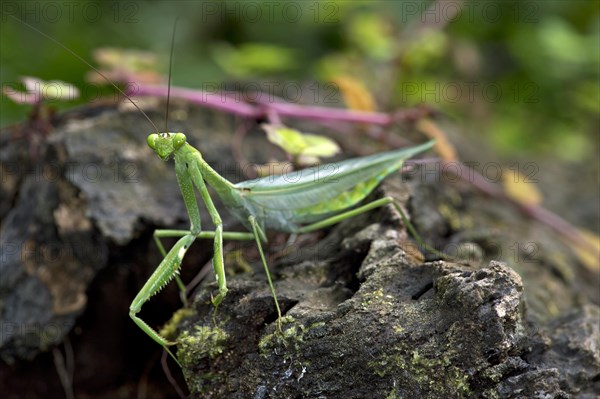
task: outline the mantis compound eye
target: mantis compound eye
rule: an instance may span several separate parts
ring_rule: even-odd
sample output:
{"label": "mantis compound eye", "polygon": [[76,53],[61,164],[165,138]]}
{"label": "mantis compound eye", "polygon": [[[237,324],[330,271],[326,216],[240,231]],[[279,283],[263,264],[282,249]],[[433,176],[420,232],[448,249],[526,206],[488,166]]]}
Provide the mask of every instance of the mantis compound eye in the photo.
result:
{"label": "mantis compound eye", "polygon": [[147,143],[150,148],[154,150],[156,149],[156,140],[158,137],[159,136],[155,133],[148,135],[147,139]]}
{"label": "mantis compound eye", "polygon": [[173,139],[173,145],[175,150],[179,149],[186,141],[186,136],[182,133],[176,133],[174,138]]}

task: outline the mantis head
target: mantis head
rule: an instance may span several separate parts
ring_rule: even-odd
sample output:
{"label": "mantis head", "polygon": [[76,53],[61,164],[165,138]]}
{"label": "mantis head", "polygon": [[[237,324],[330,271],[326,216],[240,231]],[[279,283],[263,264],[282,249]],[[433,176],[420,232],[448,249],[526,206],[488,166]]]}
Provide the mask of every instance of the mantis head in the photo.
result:
{"label": "mantis head", "polygon": [[147,144],[162,160],[167,161],[170,155],[183,146],[186,142],[186,136],[182,133],[151,133],[147,138]]}

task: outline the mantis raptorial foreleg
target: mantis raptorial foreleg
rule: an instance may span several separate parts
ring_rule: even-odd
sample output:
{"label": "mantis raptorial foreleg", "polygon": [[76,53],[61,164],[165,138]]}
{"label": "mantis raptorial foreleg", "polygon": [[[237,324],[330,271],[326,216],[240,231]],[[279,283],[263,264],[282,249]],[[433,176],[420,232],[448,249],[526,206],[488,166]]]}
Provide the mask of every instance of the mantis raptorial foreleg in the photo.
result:
{"label": "mantis raptorial foreleg", "polygon": [[[161,241],[160,242],[160,237],[179,237],[191,234],[189,231],[182,231],[185,233],[181,235],[174,235],[164,234],[169,231],[165,230],[155,230],[153,237],[156,244],[160,252],[163,257],[163,259],[166,258],[167,254]],[[178,287],[180,291],[180,297],[184,306],[187,306],[187,290],[185,285],[178,274],[175,274],[174,278]]]}
{"label": "mantis raptorial foreleg", "polygon": [[[137,316],[145,302],[162,289],[171,279],[176,278],[181,282],[180,288],[185,294],[185,287],[177,275],[184,256],[191,245],[197,238],[214,240],[214,249],[215,253],[213,261],[216,276],[222,276],[222,278],[217,277],[217,282],[219,286],[219,294],[211,300],[215,307],[214,313],[227,291],[222,256],[222,238],[237,240],[256,240],[271,290],[273,294],[278,314],[278,327],[280,328],[279,321],[281,314],[260,241],[266,237],[252,218],[253,233],[243,232],[222,232],[222,226],[217,226],[216,231],[204,231],[195,235],[186,230],[158,230],[153,234],[158,247],[164,258],[134,299],[130,307],[130,317],[145,333],[158,343],[177,361],[177,360],[167,347],[176,343],[168,341]],[[181,237],[167,254],[159,238]]]}
{"label": "mantis raptorial foreleg", "polygon": [[[137,316],[145,302],[162,289],[169,281],[175,277],[181,291],[185,294],[185,287],[182,281],[177,276],[183,257],[193,242],[202,235],[201,226],[201,220],[197,201],[194,191],[194,185],[197,187],[216,227],[212,235],[214,242],[214,254],[213,263],[219,288],[219,293],[213,301],[216,307],[223,299],[227,291],[223,261],[222,242],[223,238],[222,221],[211,200],[197,165],[195,162],[176,162],[175,166],[178,184],[181,190],[191,224],[190,230],[185,232],[179,231],[164,231],[155,232],[155,240],[160,251],[164,258],[157,268],[136,296],[130,306],[130,318],[148,335],[167,350],[172,357],[176,359],[166,346],[174,344],[163,337]],[[172,237],[184,234],[171,249],[168,253],[166,253],[159,237]]]}
{"label": "mantis raptorial foreleg", "polygon": [[[189,230],[172,230],[162,229],[160,230],[155,230],[153,237],[156,244],[164,259],[167,255],[167,254],[159,238],[177,238],[192,234]],[[247,232],[222,232],[222,240],[236,240],[243,241],[254,240],[254,234]],[[177,273],[174,277],[181,292],[182,302],[187,306],[187,289]],[[199,239],[215,239],[216,233],[215,231],[202,231],[195,237]]]}
{"label": "mantis raptorial foreleg", "polygon": [[[164,259],[167,255],[160,238],[177,238],[192,234],[190,230],[170,230],[162,229],[160,230],[155,230],[153,236],[155,243]],[[247,232],[222,232],[222,239],[233,240],[254,240],[254,234]],[[174,277],[180,291],[180,296],[184,306],[187,306],[187,290],[185,285],[177,273]],[[195,237],[202,239],[215,239],[216,233],[215,231],[202,231]]]}
{"label": "mantis raptorial foreleg", "polygon": [[161,345],[175,359],[176,359],[166,346],[176,344],[165,339],[141,319],[137,317],[137,313],[139,313],[144,303],[152,296],[161,290],[178,272],[182,260],[187,250],[195,240],[195,236],[191,234],[187,234],[179,239],[177,242],[165,256],[163,260],[133,300],[130,306],[130,310],[129,314],[133,321],[148,335],[155,341]]}
{"label": "mantis raptorial foreleg", "polygon": [[[164,258],[149,279],[136,296],[130,306],[130,316],[133,320],[143,331],[167,350],[172,357],[176,359],[166,346],[175,344],[168,341],[137,316],[143,305],[147,301],[155,294],[161,290],[171,279],[177,275],[183,258],[188,249],[201,232],[201,222],[199,210],[192,183],[189,173],[187,171],[187,165],[183,165],[176,163],[176,171],[177,179],[187,209],[191,224],[190,230],[183,235],[166,255],[164,248],[155,232],[155,240],[160,251]],[[186,290],[183,284],[179,278],[178,283],[180,290]],[[159,236],[170,236],[163,231]],[[175,236],[179,234],[169,235]]]}

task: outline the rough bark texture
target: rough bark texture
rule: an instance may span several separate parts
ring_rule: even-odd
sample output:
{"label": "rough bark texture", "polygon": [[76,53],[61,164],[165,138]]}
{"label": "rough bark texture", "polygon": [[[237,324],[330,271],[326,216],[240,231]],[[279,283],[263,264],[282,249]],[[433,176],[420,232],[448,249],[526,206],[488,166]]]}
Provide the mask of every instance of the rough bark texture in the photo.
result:
{"label": "rough bark texture", "polygon": [[[482,196],[465,183],[448,184],[418,170],[388,179],[372,196],[393,195],[403,205],[426,240],[440,248],[450,248],[461,257],[461,262],[427,261],[409,238],[397,212],[390,207],[356,217],[326,231],[300,237],[296,244],[281,249],[285,237],[273,233],[269,258],[284,316],[283,334],[275,334],[275,308],[253,245],[234,245],[243,258],[226,257],[231,270],[249,260],[255,271],[230,275],[228,297],[218,309],[215,327],[210,297],[216,285],[205,283],[192,297],[191,310],[179,312],[170,325],[191,397],[256,398],[471,398],[595,398],[600,391],[598,276],[578,263],[570,248],[546,227],[524,218],[506,204]],[[188,222],[171,164],[160,161],[145,145],[146,123],[135,113],[120,112],[110,107],[72,111],[54,122],[55,128],[32,161],[26,137],[34,133],[30,124],[5,129],[0,136],[1,200],[0,329],[0,391],[7,397],[53,397],[65,395],[56,370],[72,374],[71,385],[78,397],[177,397],[159,367],[160,349],[128,319],[128,304],[161,258],[150,237],[154,228],[186,228]],[[181,118],[170,126],[170,131],[184,131],[210,164],[232,181],[244,179],[230,154],[234,120],[223,115],[186,108],[184,103],[172,114]],[[163,324],[180,305],[174,283],[146,304],[140,315],[154,327]],[[183,279],[189,282],[211,257],[212,243],[198,241],[185,257]],[[252,160],[268,161],[261,135],[248,134],[245,151]],[[241,227],[221,209],[227,231]]]}

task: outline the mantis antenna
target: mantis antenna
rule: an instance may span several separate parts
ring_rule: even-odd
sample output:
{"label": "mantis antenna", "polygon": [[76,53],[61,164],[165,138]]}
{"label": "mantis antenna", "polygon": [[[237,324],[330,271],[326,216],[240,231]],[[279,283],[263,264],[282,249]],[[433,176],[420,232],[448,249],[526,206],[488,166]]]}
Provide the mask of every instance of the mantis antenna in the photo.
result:
{"label": "mantis antenna", "polygon": [[177,17],[174,22],[172,35],[171,42],[170,56],[168,76],[168,81],[167,100],[166,104],[165,127],[165,132],[169,132],[168,127],[169,105],[170,98],[171,80],[172,70],[174,54],[174,44],[176,32],[176,28],[179,17]]}
{"label": "mantis antenna", "polygon": [[40,34],[44,37],[58,45],[75,57],[81,61],[93,70],[104,79],[112,86],[121,94],[125,96],[137,110],[141,112],[151,125],[156,132],[160,132],[156,126],[144,111],[133,101],[131,97],[122,90],[106,76],[82,57],[69,48],[65,45],[30,24],[11,14],[6,14],[9,16],[33,30]]}

